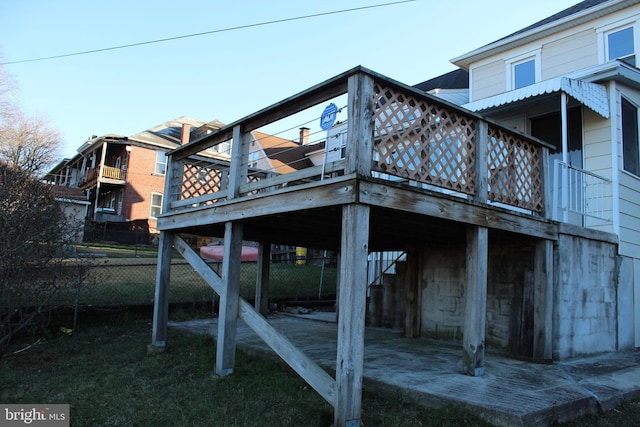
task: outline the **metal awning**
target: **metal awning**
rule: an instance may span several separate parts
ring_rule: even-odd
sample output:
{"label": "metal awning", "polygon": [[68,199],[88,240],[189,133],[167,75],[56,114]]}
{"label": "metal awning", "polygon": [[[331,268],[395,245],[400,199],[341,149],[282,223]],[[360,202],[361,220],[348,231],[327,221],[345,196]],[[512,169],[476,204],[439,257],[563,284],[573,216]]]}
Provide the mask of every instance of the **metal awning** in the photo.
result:
{"label": "metal awning", "polygon": [[564,77],[558,77],[494,96],[465,104],[463,107],[474,112],[480,112],[505,105],[545,95],[562,92],[568,95],[595,112],[605,118],[609,118],[609,103],[606,88],[602,85]]}

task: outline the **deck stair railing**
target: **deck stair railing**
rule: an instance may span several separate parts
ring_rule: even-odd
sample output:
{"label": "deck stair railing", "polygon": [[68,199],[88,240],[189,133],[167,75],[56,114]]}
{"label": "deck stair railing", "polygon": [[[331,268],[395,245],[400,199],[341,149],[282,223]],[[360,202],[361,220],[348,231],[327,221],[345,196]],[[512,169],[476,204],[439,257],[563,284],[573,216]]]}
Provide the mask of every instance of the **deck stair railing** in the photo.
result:
{"label": "deck stair railing", "polygon": [[402,251],[386,251],[382,252],[372,252],[368,258],[368,287],[375,285],[381,285],[385,274],[392,274],[396,272],[395,268],[398,262],[406,261],[406,252]]}

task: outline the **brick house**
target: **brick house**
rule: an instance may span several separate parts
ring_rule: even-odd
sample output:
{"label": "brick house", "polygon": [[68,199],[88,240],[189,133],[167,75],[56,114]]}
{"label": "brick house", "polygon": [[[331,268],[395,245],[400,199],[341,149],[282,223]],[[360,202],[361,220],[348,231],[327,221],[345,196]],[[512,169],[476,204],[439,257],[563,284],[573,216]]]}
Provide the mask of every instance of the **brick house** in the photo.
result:
{"label": "brick house", "polygon": [[[61,186],[80,188],[86,195],[85,199],[89,204],[86,217],[88,226],[87,233],[93,228],[108,224],[113,230],[109,232],[110,240],[120,241],[119,233],[133,232],[132,228],[144,228],[153,234],[156,229],[156,217],[161,211],[166,169],[166,152],[192,139],[197,139],[221,127],[222,123],[217,121],[205,122],[187,117],[180,117],[128,137],[114,134],[95,136],[84,143],[78,149],[78,154],[72,158],[63,160],[46,175],[45,181]],[[208,154],[213,158],[228,161],[230,153],[219,146],[220,151],[212,150]],[[85,232],[85,239],[90,237]]]}

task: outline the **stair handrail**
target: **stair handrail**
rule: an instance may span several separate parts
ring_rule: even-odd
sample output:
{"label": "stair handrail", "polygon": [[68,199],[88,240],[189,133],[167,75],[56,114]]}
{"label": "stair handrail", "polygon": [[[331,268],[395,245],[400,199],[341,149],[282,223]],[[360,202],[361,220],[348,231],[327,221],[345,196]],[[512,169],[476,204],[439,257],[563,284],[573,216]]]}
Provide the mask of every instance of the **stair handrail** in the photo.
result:
{"label": "stair handrail", "polygon": [[371,286],[372,286],[388,272],[391,267],[396,265],[400,260],[402,257],[406,255],[406,251],[401,251],[399,255],[382,271],[368,284],[367,289],[368,291]]}

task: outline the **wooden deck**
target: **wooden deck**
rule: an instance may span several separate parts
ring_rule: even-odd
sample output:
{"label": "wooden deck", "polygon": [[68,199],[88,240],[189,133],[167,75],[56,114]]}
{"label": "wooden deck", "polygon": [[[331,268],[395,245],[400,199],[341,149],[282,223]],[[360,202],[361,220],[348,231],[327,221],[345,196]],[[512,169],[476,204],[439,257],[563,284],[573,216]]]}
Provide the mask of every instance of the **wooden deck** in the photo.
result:
{"label": "wooden deck", "polygon": [[[216,369],[220,376],[233,373],[236,322],[239,315],[335,408],[335,425],[359,425],[366,290],[366,259],[371,251],[404,250],[429,244],[455,241],[467,244],[467,280],[468,286],[463,349],[465,368],[470,375],[482,375],[483,367],[488,232],[530,236],[541,241],[536,250],[536,293],[540,309],[537,313],[535,353],[538,357],[550,359],[550,316],[550,288],[552,269],[552,242],[557,239],[557,224],[550,220],[548,176],[548,146],[542,142],[365,69],[358,67],[169,153],[163,211],[157,226],[161,234],[153,341],[155,346],[165,346],[168,279],[173,244],[221,297]],[[258,279],[268,290],[268,259],[270,243],[335,250],[340,252],[338,349],[335,380],[323,372],[270,327],[266,319],[238,297],[239,252],[242,240],[260,242],[262,264]],[[264,126],[347,94],[347,139],[343,159],[285,174],[249,169],[250,132]],[[225,238],[224,281],[215,275],[179,237],[180,232]],[[214,145],[231,142],[233,160],[225,164],[206,154]]]}

